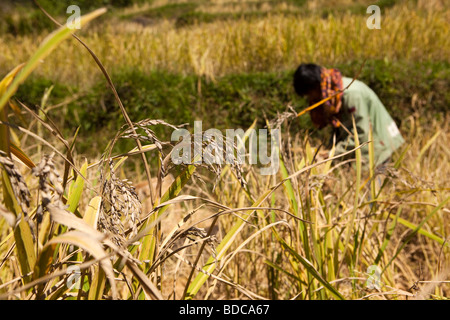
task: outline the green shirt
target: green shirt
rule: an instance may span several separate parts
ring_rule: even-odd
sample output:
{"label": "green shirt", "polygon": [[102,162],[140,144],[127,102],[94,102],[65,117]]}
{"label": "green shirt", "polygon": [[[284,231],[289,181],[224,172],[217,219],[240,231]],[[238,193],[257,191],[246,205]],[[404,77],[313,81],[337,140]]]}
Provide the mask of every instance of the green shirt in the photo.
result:
{"label": "green shirt", "polygon": [[[344,91],[340,117],[341,124],[353,133],[352,114],[354,117],[360,143],[368,141],[370,123],[372,126],[375,160],[375,167],[386,161],[392,154],[397,149],[405,142],[396,124],[374,91],[361,81],[355,80],[348,89]],[[343,128],[339,128],[338,132],[336,148],[336,156],[355,147],[353,136],[350,136]],[[368,164],[368,146],[361,148],[364,164],[366,167]],[[343,77],[343,87],[346,88],[352,80],[351,78]]]}

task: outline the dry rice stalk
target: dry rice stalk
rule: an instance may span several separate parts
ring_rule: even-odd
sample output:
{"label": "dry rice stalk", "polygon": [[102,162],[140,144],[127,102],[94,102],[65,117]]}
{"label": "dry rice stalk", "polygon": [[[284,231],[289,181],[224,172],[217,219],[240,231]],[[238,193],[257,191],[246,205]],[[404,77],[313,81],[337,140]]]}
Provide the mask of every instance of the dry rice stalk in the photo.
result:
{"label": "dry rice stalk", "polygon": [[110,178],[104,181],[102,176],[102,188],[101,192],[102,196],[101,208],[99,218],[99,228],[106,233],[110,232],[114,243],[120,246],[124,244],[125,240],[125,230],[131,228],[132,231],[130,237],[132,237],[137,234],[137,230],[138,220],[141,213],[141,209],[142,205],[136,192],[134,187],[125,180],[121,180],[116,177],[112,161],[110,161]]}
{"label": "dry rice stalk", "polygon": [[[99,228],[104,232],[110,232],[116,244],[121,245],[125,243],[127,229],[131,228],[131,237],[137,234],[138,221],[141,212],[142,206],[134,187],[127,182],[119,179],[115,175],[113,163],[111,155],[114,145],[118,139],[132,138],[145,142],[154,143],[159,152],[160,162],[160,178],[162,179],[170,169],[177,165],[172,162],[170,156],[165,157],[163,147],[168,146],[175,147],[169,142],[162,142],[149,127],[156,125],[163,125],[175,130],[183,126],[174,126],[162,120],[153,120],[147,119],[133,124],[133,130],[128,125],[124,125],[119,131],[111,142],[102,156],[100,173],[102,201],[99,219]],[[235,155],[237,148],[235,143],[224,138],[223,145],[212,139],[195,139],[195,136],[189,147],[194,148],[201,148],[202,152],[208,149],[215,150],[216,157],[221,153],[226,162],[231,168],[242,185],[246,184],[242,174],[242,163],[240,163]],[[221,175],[223,162],[217,161],[192,163],[197,166],[202,166],[207,168],[215,174],[218,179]],[[104,172],[106,160],[109,165],[110,178],[106,179]],[[233,154],[228,154],[228,150],[233,150]],[[165,163],[164,158],[168,161],[167,165],[162,165]],[[140,128],[144,133],[136,132]],[[200,231],[194,230],[192,234]],[[183,166],[188,164],[179,164]]]}
{"label": "dry rice stalk", "polygon": [[[178,128],[162,120],[157,120],[145,119],[131,125],[126,124],[122,126],[106,149],[101,158],[100,167],[100,173],[102,201],[99,219],[99,228],[104,232],[111,232],[113,241],[119,246],[125,243],[127,228],[132,230],[130,238],[137,234],[138,220],[142,209],[142,205],[136,192],[134,187],[127,181],[118,179],[115,174],[113,163],[111,155],[115,144],[119,139],[133,139],[154,144],[158,150],[161,163],[163,158],[163,146],[171,143],[160,141],[156,135],[149,127],[156,125],[163,125],[174,129]],[[104,171],[107,167],[104,163],[108,163],[110,177],[106,180]],[[161,165],[160,170],[161,179],[166,173]],[[144,130],[144,134],[137,132],[138,129]]]}
{"label": "dry rice stalk", "polygon": [[[407,169],[403,167],[397,170],[391,166],[383,167],[384,172],[387,176],[391,178],[391,181],[395,186],[396,182],[400,182],[407,187],[411,189],[424,188],[431,188],[429,189],[435,188],[435,184],[431,181],[427,181],[416,175]],[[406,172],[406,176],[401,174],[400,170]],[[408,178],[412,181],[408,181],[404,178]]]}
{"label": "dry rice stalk", "polygon": [[287,106],[287,107],[289,111],[286,111],[282,113],[277,112],[277,117],[269,122],[269,127],[272,129],[280,129],[282,124],[286,121],[293,118],[295,119],[297,116],[297,111],[290,105]]}
{"label": "dry rice stalk", "polygon": [[[193,150],[191,159],[186,159],[190,163],[182,163],[178,164],[170,163],[165,170],[168,171],[174,167],[179,165],[184,166],[188,164],[192,164],[198,167],[203,167],[215,174],[216,178],[213,188],[213,193],[218,182],[222,172],[222,168],[224,164],[229,166],[242,186],[245,186],[247,183],[243,175],[243,167],[244,161],[237,156],[239,151],[237,144],[226,136],[225,135],[221,141],[217,141],[211,137],[204,139],[205,135],[205,132],[200,132],[191,134],[190,138],[191,144],[189,147]],[[203,160],[195,159],[195,150],[200,150],[203,156]],[[174,148],[182,146],[185,142],[183,141],[175,145]],[[212,159],[205,158],[206,153],[214,158]],[[214,155],[212,154],[211,150],[214,150]],[[194,174],[195,178],[199,176]]]}
{"label": "dry rice stalk", "polygon": [[450,269],[448,269],[441,272],[431,281],[417,281],[426,284],[417,294],[414,298],[414,300],[426,300],[432,293],[436,286],[440,285],[440,284],[448,282],[447,280],[450,273]]}
{"label": "dry rice stalk", "polygon": [[[119,139],[137,139],[141,141],[146,142],[154,143],[157,148],[158,149],[161,163],[163,162],[164,155],[163,148],[164,145],[170,145],[170,142],[164,142],[160,141],[154,132],[149,127],[157,125],[163,125],[176,130],[184,125],[182,125],[177,127],[162,120],[145,119],[133,124],[133,129],[128,125],[124,125],[119,131],[114,140],[112,145]],[[164,166],[160,166],[160,172],[162,178],[167,174],[164,170]],[[139,134],[135,129],[142,129],[145,134]]]}
{"label": "dry rice stalk", "polygon": [[[35,166],[32,170],[33,175],[39,178],[39,190],[41,198],[41,203],[38,207],[36,213],[37,222],[40,223],[42,219],[43,214],[49,204],[52,204],[62,209],[66,208],[61,200],[64,191],[62,187],[62,179],[57,171],[53,161],[54,153],[50,155],[44,155],[40,163]],[[57,195],[53,201],[52,200],[53,195]],[[52,190],[54,190],[54,194],[52,194]]]}
{"label": "dry rice stalk", "polygon": [[215,248],[218,241],[215,235],[212,235],[208,236],[208,232],[203,228],[199,228],[193,226],[188,229],[182,232],[179,236],[181,238],[187,238],[195,242],[196,240],[195,238],[202,240],[200,241],[205,241],[206,243],[210,248],[212,252],[212,256],[216,259],[216,252]]}
{"label": "dry rice stalk", "polygon": [[[28,210],[30,203],[30,193],[26,184],[21,174],[15,166],[12,160],[5,152],[0,150],[0,162],[5,170],[10,179],[12,188],[15,196],[18,201],[24,215],[27,216]],[[17,216],[17,220],[21,219]]]}

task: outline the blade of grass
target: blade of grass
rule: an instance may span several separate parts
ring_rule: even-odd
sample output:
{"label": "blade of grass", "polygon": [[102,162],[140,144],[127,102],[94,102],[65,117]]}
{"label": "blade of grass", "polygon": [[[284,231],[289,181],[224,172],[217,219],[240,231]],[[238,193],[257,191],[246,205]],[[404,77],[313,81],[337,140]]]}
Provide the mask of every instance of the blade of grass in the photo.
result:
{"label": "blade of grass", "polygon": [[[428,231],[421,228],[419,228],[417,232],[418,233],[438,243],[442,246],[445,244],[449,247],[450,245],[445,239],[438,236]],[[415,224],[408,221],[407,220],[400,217],[396,217],[392,219],[396,220],[399,223],[407,227],[412,230],[416,230],[419,226]]]}
{"label": "blade of grass", "polygon": [[88,234],[80,231],[70,231],[60,235],[51,239],[46,245],[48,246],[54,244],[61,243],[70,244],[85,250],[91,254],[94,258],[101,260],[100,261],[100,265],[104,271],[108,279],[111,286],[112,296],[113,300],[117,298],[117,293],[113,269],[111,261],[108,259],[100,259],[107,255],[98,239],[92,237]]}
{"label": "blade of grass", "polygon": [[[85,161],[79,172],[83,175],[82,176],[78,176],[74,183],[72,184],[70,189],[69,190],[68,199],[66,205],[69,205],[68,210],[73,213],[75,213],[80,201],[84,186],[84,179],[81,177],[86,176],[87,172],[87,161]],[[82,218],[81,216],[78,217]]]}
{"label": "blade of grass", "polygon": [[[12,88],[12,84],[16,78],[18,73],[23,69],[24,63],[16,67],[5,76],[0,83],[0,100],[5,100],[2,107],[0,107],[0,121],[4,122],[8,121],[7,111],[5,107],[7,101],[9,101],[9,98],[6,98],[6,93],[11,90],[11,95],[15,93],[16,89]],[[0,149],[10,155],[10,128],[2,124],[0,127]]]}
{"label": "blade of grass", "polygon": [[387,230],[385,238],[380,248],[379,249],[377,256],[375,260],[375,265],[378,265],[381,259],[383,253],[389,243],[396,226],[400,213],[401,215],[402,207],[400,206],[397,211],[395,217]]}
{"label": "blade of grass", "polygon": [[[181,191],[184,186],[189,180],[196,169],[195,165],[190,165],[178,176],[177,176],[169,188],[161,198],[161,203],[164,203],[176,197]],[[150,265],[153,261],[153,258],[155,254],[155,244],[154,242],[155,238],[153,234],[153,228],[149,231],[148,235],[143,238],[142,241],[141,251],[139,257],[140,261],[149,261]],[[143,230],[148,226],[152,224],[152,222],[156,220],[167,210],[168,206],[165,206],[158,210],[156,214],[152,215],[153,218],[147,219],[146,223],[142,227]]]}
{"label": "blade of grass", "polygon": [[421,229],[426,222],[433,216],[450,200],[450,196],[443,201],[429,214],[428,214],[422,222],[414,228],[412,232],[411,232],[403,239],[402,243],[394,255],[386,265],[382,271],[381,274],[383,274],[388,267],[395,259],[398,255],[412,238],[416,236],[416,235]]}
{"label": "blade of grass", "polygon": [[102,268],[98,268],[98,266],[94,267],[94,274],[93,279],[90,286],[88,296],[88,300],[101,300],[102,298],[103,292],[105,288],[106,280],[106,275]]}
{"label": "blade of grass", "polygon": [[90,200],[88,207],[83,217],[83,220],[89,225],[95,229],[97,229],[97,225],[100,209],[101,199],[100,195],[95,197]]}
{"label": "blade of grass", "polygon": [[[27,275],[33,270],[36,260],[36,254],[34,248],[35,248],[33,238],[30,227],[25,218],[21,208],[16,199],[12,188],[10,179],[5,170],[2,170],[2,176],[3,198],[7,209],[15,214],[16,219],[20,217],[19,225],[14,228],[14,235],[16,247],[18,254],[18,258],[21,269],[22,275]],[[32,280],[30,276],[24,277],[24,282],[27,283]]]}
{"label": "blade of grass", "polygon": [[[67,182],[68,175],[71,163],[75,163],[73,158],[72,153],[76,137],[78,133],[79,128],[78,127],[72,142],[70,146],[60,131],[48,115],[41,111],[45,116],[47,122],[39,115],[29,108],[24,104],[18,100],[18,102],[22,108],[23,108],[35,118],[41,126],[45,128],[61,141],[67,150],[67,158],[71,162],[65,162],[64,166],[63,185],[62,183],[63,189],[65,189]],[[75,171],[74,177],[77,178],[77,174]],[[38,135],[42,137],[42,134]]]}
{"label": "blade of grass", "polygon": [[[88,51],[102,72],[109,86],[113,93],[114,97],[118,104],[125,120],[129,126],[132,131],[133,135],[137,136],[136,135],[136,131],[134,126],[125,109],[110,76],[98,57],[89,47],[86,43],[82,41],[79,37],[74,34],[71,35],[84,46]],[[152,183],[151,182],[151,175],[148,163],[144,153],[141,153],[141,157],[143,162],[149,186],[151,205],[155,204],[155,197]],[[43,13],[57,25],[62,25],[45,11],[36,0],[33,0]],[[142,145],[139,139],[135,137],[135,141],[139,150],[142,151]],[[79,23],[83,23],[82,19]]]}
{"label": "blade of grass", "polygon": [[15,145],[11,142],[9,148],[10,146],[10,152],[15,156],[30,169],[34,168],[36,166],[32,160],[17,146]]}
{"label": "blade of grass", "polygon": [[[3,95],[0,98],[0,111],[2,111],[8,101],[16,91],[20,84],[24,82],[29,75],[37,68],[41,61],[45,59],[62,41],[66,39],[72,34],[73,30],[66,25],[64,25],[52,33],[44,39],[40,46],[25,65],[23,67],[21,71],[14,79]],[[83,25],[103,14],[106,12],[105,7],[94,11],[81,17],[79,22]]]}
{"label": "blade of grass", "polygon": [[[36,263],[34,267],[33,280],[36,280],[40,278],[49,273],[51,266],[52,266],[55,249],[57,248],[57,244],[51,244],[53,245],[48,245],[43,248],[39,255]],[[37,287],[36,299],[41,299],[45,283],[39,283]]]}
{"label": "blade of grass", "polygon": [[438,130],[427,142],[423,148],[421,149],[419,154],[414,163],[415,164],[419,163],[425,153],[431,146],[434,142],[439,136],[442,132],[441,130]]}
{"label": "blade of grass", "polygon": [[[373,139],[373,134],[372,125],[373,124],[369,123],[369,133],[368,137],[369,145],[369,178],[371,181],[371,189],[370,191],[372,200],[376,200],[376,183],[374,175],[375,163],[375,153]],[[371,212],[375,212],[376,210],[376,201],[371,209]]]}
{"label": "blade of grass", "polygon": [[[246,219],[240,219],[232,226],[230,230],[225,236],[221,242],[216,249],[216,257],[210,257],[203,268],[206,273],[199,273],[195,279],[191,283],[187,283],[186,286],[190,285],[185,289],[185,293],[184,298],[190,301],[194,297],[208,278],[208,274],[211,274],[217,266],[217,261],[224,257],[224,256],[234,241],[237,235],[242,229],[244,226],[244,222],[251,217],[253,211],[249,211]],[[254,203],[253,203],[252,207],[258,207],[267,197],[271,190],[269,190],[264,194]]]}
{"label": "blade of grass", "polygon": [[[355,193],[354,204],[352,212],[351,218],[347,226],[347,230],[344,242],[344,247],[343,258],[339,267],[338,270],[341,268],[345,259],[346,252],[350,241],[350,237],[353,231],[354,225],[355,220],[359,202],[359,193],[361,177],[361,150],[357,148],[355,152],[356,162],[356,172]],[[354,117],[352,117],[353,125],[353,131],[355,148],[361,147],[360,146],[357,129]],[[352,257],[354,255],[357,248],[354,248],[352,253]],[[350,266],[350,269],[353,270],[353,266]],[[355,263],[354,259],[352,259],[352,263]]]}
{"label": "blade of grass", "polygon": [[287,251],[297,260],[305,267],[308,272],[309,273],[327,288],[337,299],[341,300],[345,300],[345,299],[329,282],[325,280],[310,262],[306,259],[300,255],[284,241],[281,237],[277,236],[278,240]]}

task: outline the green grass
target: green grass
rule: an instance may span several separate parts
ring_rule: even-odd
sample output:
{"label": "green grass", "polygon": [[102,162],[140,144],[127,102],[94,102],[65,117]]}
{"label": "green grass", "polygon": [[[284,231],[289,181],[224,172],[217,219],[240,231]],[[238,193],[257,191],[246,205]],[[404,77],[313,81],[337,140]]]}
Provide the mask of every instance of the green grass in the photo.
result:
{"label": "green grass", "polygon": [[[297,97],[292,88],[292,71],[274,73],[268,72],[229,75],[218,78],[215,82],[193,75],[185,75],[156,71],[149,74],[136,70],[126,70],[111,74],[120,96],[133,121],[138,121],[146,118],[163,119],[171,123],[188,123],[192,125],[195,120],[201,120],[212,128],[248,127],[257,117],[260,125],[264,123],[264,115],[272,119],[278,112],[284,112],[289,103],[298,111],[306,106],[304,101]],[[448,62],[429,62],[425,63],[391,62],[372,60],[366,62],[359,78],[373,88],[398,123],[403,120],[405,114],[411,114],[418,110],[438,119],[445,113],[450,102],[450,96],[447,79],[450,75],[450,66]],[[39,105],[45,88],[55,85],[46,105],[54,105],[62,102],[78,93],[80,97],[67,105],[49,112],[51,118],[65,128],[68,135],[72,135],[77,127],[81,125],[79,152],[87,152],[94,140],[99,139],[106,141],[112,137],[108,133],[123,125],[120,112],[112,94],[102,80],[86,91],[46,79],[32,77],[19,88],[16,97],[29,106]],[[353,76],[356,72],[354,63],[335,65],[347,76]],[[294,130],[312,128],[309,116],[304,116],[297,121]],[[91,136],[100,130],[106,134],[99,136]],[[411,104],[413,97],[419,97],[415,104]]]}
{"label": "green grass", "polygon": [[[149,19],[153,22],[164,19],[174,20],[176,28],[181,28],[194,25],[212,23],[222,21],[245,20],[257,20],[272,15],[292,16],[300,19],[313,13],[324,17],[348,12],[353,14],[364,15],[366,14],[367,5],[359,4],[341,5],[333,6],[333,8],[322,8],[317,11],[312,11],[305,7],[306,0],[287,0],[283,1],[258,1],[241,3],[237,2],[226,2],[221,5],[224,7],[231,7],[246,6],[252,9],[232,12],[208,12],[208,7],[214,4],[203,1],[198,1],[182,3],[172,3],[149,9],[145,11],[131,14],[123,15],[122,19],[130,19],[143,23]],[[292,4],[300,9],[296,10],[289,9],[285,10],[274,9],[261,11],[263,4],[268,4],[272,6],[279,5],[282,3]],[[382,9],[389,8],[395,5],[396,1],[388,0],[376,3]],[[198,9],[200,5],[204,9]]]}
{"label": "green grass", "polygon": [[[20,1],[3,0],[2,4],[4,11],[0,11],[0,29],[1,33],[7,33],[15,36],[28,35],[36,35],[56,29],[54,23],[49,19],[34,5],[33,1],[24,0]],[[121,8],[146,2],[151,4],[152,0],[64,0],[60,1],[44,0],[38,0],[38,3],[50,14],[58,19],[61,23],[71,15],[66,12],[68,6],[72,5],[76,5],[80,7],[81,15],[97,8],[106,7],[113,11],[117,8]],[[111,17],[111,14],[107,14],[107,17]]]}
{"label": "green grass", "polygon": [[[125,20],[146,24],[155,23],[164,19],[174,20],[177,27],[185,27],[202,23],[211,23],[219,21],[227,21],[245,19],[260,19],[272,14],[281,14],[287,16],[305,17],[312,13],[309,9],[305,8],[306,0],[260,1],[251,1],[244,4],[234,1],[224,2],[221,6],[225,7],[251,6],[252,11],[238,11],[234,13],[224,12],[210,13],[207,8],[217,4],[202,0],[187,2],[174,2],[131,13],[121,13],[120,9],[134,5],[152,5],[153,0],[120,0],[116,1],[106,0],[100,0],[88,1],[84,0],[62,1],[40,0],[39,4],[51,14],[61,21],[68,17],[66,10],[69,5],[78,5],[83,13],[101,7],[106,7],[111,10],[106,16],[100,19],[95,24],[99,25],[106,20],[115,17]],[[5,33],[16,35],[37,34],[54,29],[53,23],[30,2],[19,2],[7,1],[6,6],[14,9],[14,14],[7,14],[13,10],[11,9],[0,15],[0,29]],[[338,4],[331,8],[321,8],[319,12],[315,11],[313,13],[325,17],[347,12],[365,15],[367,6],[358,4]],[[293,5],[299,10],[278,10],[260,11],[263,5],[277,6],[282,3]],[[394,6],[397,1],[385,0],[377,3],[382,10]],[[197,9],[202,6],[202,10]]]}

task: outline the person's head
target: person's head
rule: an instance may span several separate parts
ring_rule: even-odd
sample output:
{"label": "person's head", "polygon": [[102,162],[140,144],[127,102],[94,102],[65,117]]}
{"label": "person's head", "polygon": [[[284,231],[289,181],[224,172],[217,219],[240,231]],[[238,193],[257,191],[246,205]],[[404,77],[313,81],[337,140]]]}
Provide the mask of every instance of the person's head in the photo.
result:
{"label": "person's head", "polygon": [[[309,104],[312,105],[333,94],[337,91],[342,89],[342,80],[340,72],[336,69],[325,69],[318,65],[311,63],[306,64],[304,63],[299,66],[294,74],[293,85],[296,92],[299,96],[307,98]],[[339,95],[330,100],[311,110],[310,113],[311,118],[316,127],[322,128],[331,123],[334,127],[338,126],[338,122],[335,117],[339,113],[341,102]]]}
{"label": "person's head", "polygon": [[321,86],[321,67],[315,64],[311,63],[306,64],[302,63],[297,69],[294,75],[293,84],[295,91],[298,95],[302,97],[306,97],[309,103],[312,104],[321,100],[322,99]]}

